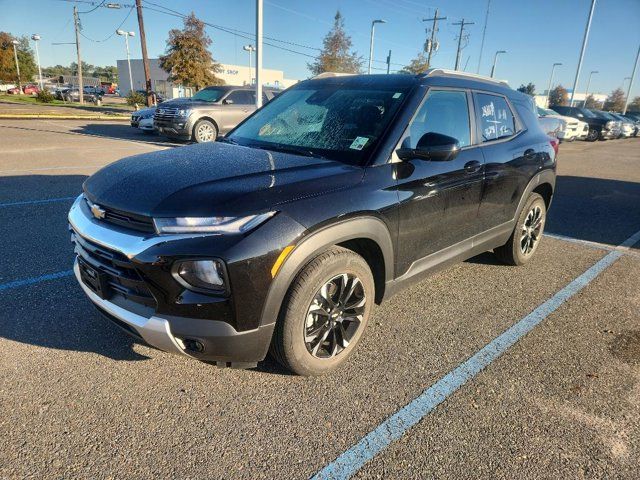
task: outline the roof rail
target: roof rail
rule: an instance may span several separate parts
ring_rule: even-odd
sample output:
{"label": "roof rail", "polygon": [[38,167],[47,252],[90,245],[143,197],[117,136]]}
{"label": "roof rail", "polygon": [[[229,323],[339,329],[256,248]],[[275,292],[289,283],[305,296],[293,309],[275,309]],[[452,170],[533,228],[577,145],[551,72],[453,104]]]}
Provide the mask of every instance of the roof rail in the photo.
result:
{"label": "roof rail", "polygon": [[317,79],[334,77],[349,76],[355,75],[356,74],[349,73],[329,72],[323,72],[311,78],[313,79]]}
{"label": "roof rail", "polygon": [[433,76],[456,76],[466,78],[474,79],[487,82],[501,85],[506,86],[510,86],[506,80],[501,80],[481,75],[454,70],[451,70],[439,68],[433,68],[426,71],[421,75],[426,77]]}

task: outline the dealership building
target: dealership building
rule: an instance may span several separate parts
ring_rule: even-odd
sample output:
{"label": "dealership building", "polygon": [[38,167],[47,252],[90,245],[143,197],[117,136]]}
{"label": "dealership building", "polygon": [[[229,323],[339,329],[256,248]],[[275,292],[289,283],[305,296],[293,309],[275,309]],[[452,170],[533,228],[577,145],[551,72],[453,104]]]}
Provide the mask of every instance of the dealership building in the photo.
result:
{"label": "dealership building", "polygon": [[[190,96],[195,93],[192,88],[174,84],[168,80],[169,74],[160,67],[159,59],[149,59],[151,85],[153,90],[169,99]],[[221,64],[221,71],[215,74],[228,85],[238,86],[255,84],[255,69],[250,69],[248,65],[244,66],[225,64]],[[295,84],[298,80],[284,78],[284,71],[262,68],[263,86],[283,89]],[[134,90],[145,90],[144,68],[142,59],[131,59],[131,71]],[[117,61],[120,94],[126,96],[130,91],[128,63],[126,59]]]}

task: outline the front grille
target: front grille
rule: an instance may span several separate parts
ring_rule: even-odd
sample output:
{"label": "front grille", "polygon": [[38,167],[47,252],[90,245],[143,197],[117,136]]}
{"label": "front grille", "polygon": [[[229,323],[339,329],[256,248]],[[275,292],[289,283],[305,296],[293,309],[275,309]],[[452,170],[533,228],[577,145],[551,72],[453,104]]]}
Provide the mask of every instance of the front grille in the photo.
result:
{"label": "front grille", "polygon": [[[127,299],[151,307],[156,307],[156,302],[150,291],[131,261],[124,255],[101,246],[82,237],[72,230],[71,239],[75,246],[75,253],[92,268],[104,276],[104,280],[108,287],[105,292],[108,299],[115,294],[120,294]],[[92,285],[84,284],[93,289]]]}
{"label": "front grille", "polygon": [[[100,220],[126,228],[149,233],[155,233],[155,228],[151,218],[118,210],[109,207],[99,206],[104,212],[104,217]],[[86,197],[85,199],[90,210],[93,204]]]}
{"label": "front grille", "polygon": [[154,120],[171,120],[177,116],[178,109],[176,108],[157,108],[154,114]]}

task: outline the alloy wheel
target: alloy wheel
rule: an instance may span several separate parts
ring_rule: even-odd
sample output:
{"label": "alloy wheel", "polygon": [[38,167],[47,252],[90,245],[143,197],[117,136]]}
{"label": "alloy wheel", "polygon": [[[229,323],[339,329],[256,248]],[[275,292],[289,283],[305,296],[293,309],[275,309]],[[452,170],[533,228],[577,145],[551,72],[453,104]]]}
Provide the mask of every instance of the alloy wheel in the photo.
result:
{"label": "alloy wheel", "polygon": [[208,124],[204,123],[199,125],[196,131],[196,135],[199,142],[212,142],[214,139],[214,128]]}
{"label": "alloy wheel", "polygon": [[534,205],[527,215],[522,226],[521,232],[520,245],[521,252],[525,255],[530,255],[535,249],[542,233],[543,221],[543,216],[541,207],[537,205]]}
{"label": "alloy wheel", "polygon": [[332,278],[321,287],[315,295],[308,309],[304,326],[304,340],[308,352],[316,358],[327,359],[334,357],[346,349],[363,322],[363,316],[365,312],[366,298],[364,287],[361,281],[356,275],[349,273],[343,273]]}

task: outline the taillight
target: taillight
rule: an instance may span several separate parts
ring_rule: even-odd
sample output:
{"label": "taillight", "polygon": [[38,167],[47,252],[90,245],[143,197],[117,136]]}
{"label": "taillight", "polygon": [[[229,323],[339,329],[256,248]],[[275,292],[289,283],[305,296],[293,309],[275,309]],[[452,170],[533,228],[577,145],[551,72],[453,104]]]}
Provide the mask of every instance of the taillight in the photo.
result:
{"label": "taillight", "polygon": [[556,155],[558,154],[559,148],[559,143],[560,143],[558,139],[550,137],[549,142],[550,144],[553,148]]}

